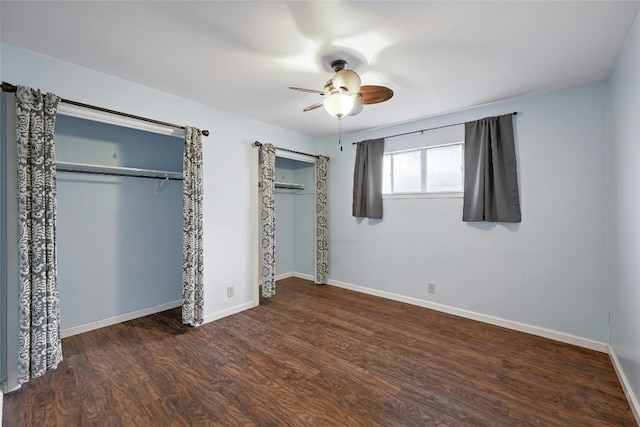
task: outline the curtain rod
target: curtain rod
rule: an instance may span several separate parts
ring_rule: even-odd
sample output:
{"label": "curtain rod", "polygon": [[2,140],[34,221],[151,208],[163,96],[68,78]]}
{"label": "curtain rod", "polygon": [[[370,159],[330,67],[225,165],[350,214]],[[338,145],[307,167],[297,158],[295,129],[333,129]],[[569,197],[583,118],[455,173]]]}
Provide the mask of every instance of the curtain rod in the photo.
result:
{"label": "curtain rod", "polygon": [[[430,128],[429,128],[413,131],[397,134],[389,136],[383,137],[385,139],[396,137],[403,136],[416,133],[421,133],[427,131],[435,130],[450,127],[461,125],[465,124],[467,122],[459,122],[461,123],[457,123]],[[352,145],[356,145],[360,143],[366,141],[361,141],[357,142],[353,142]],[[512,115],[517,115],[518,113],[513,111]]]}
{"label": "curtain rod", "polygon": [[[278,150],[279,150],[296,154],[313,157],[317,158],[321,157],[319,155],[315,155],[301,152],[289,149],[277,147],[274,147]],[[256,141],[251,145],[254,147],[259,147],[263,145],[263,144],[258,141]]]}
{"label": "curtain rod", "polygon": [[[182,126],[170,123],[135,115],[130,114],[95,106],[62,98],[59,100],[64,103],[76,106],[116,115],[160,125],[184,130],[186,126]],[[18,88],[14,85],[3,81],[1,87],[4,92],[14,93]],[[209,130],[202,130],[201,133],[205,136],[209,136]]]}

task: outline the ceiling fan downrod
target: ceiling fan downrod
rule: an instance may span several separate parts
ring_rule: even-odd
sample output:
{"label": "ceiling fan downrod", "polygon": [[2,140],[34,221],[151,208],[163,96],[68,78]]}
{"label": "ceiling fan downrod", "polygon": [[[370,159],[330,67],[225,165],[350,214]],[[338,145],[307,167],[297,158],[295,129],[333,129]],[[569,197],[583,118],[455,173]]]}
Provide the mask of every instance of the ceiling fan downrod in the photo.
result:
{"label": "ceiling fan downrod", "polygon": [[331,67],[336,73],[346,68],[347,63],[346,61],[342,59],[338,59],[331,62],[330,65]]}

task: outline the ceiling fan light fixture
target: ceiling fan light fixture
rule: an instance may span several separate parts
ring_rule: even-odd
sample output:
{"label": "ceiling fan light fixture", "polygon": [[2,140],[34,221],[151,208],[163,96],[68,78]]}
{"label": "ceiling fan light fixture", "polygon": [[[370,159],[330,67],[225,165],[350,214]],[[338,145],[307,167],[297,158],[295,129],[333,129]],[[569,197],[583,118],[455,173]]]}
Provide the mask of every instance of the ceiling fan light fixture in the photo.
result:
{"label": "ceiling fan light fixture", "polygon": [[334,88],[347,90],[350,94],[356,94],[359,92],[361,85],[361,80],[358,74],[351,70],[346,69],[342,69],[336,73],[332,79],[332,84]]}
{"label": "ceiling fan light fixture", "polygon": [[363,105],[374,104],[387,101],[393,96],[393,90],[385,86],[373,85],[362,85],[360,76],[354,71],[346,69],[347,61],[340,59],[331,62],[331,67],[335,73],[332,79],[327,81],[322,91],[295,87],[288,87],[291,89],[309,93],[314,93],[322,95],[324,99],[309,106],[303,109],[304,112],[314,110],[320,107],[324,106],[326,111],[332,116],[339,119],[345,116],[359,114],[363,109]]}
{"label": "ceiling fan light fixture", "polygon": [[332,94],[325,98],[323,104],[327,112],[331,115],[339,119],[348,114],[354,109],[355,102],[355,98],[349,94],[337,92]]}
{"label": "ceiling fan light fixture", "polygon": [[356,101],[354,104],[354,106],[350,113],[347,115],[352,116],[357,115],[363,111],[363,104],[360,103]]}

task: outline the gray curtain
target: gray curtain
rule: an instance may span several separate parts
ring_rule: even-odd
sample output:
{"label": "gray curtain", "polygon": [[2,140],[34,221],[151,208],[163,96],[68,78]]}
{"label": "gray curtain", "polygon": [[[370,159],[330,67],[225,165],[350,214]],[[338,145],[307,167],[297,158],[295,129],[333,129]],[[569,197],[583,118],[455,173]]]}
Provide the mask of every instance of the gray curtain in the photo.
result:
{"label": "gray curtain", "polygon": [[271,144],[262,144],[260,150],[262,160],[261,169],[261,209],[260,213],[261,223],[261,247],[262,255],[260,281],[262,288],[262,296],[266,298],[272,297],[276,293],[275,276],[276,267],[275,262],[275,151],[275,147]]}
{"label": "gray curtain", "polygon": [[203,323],[203,232],[202,198],[203,194],[202,171],[202,147],[200,130],[192,127],[186,127],[183,160],[183,289],[182,322],[196,327]]}
{"label": "gray curtain", "polygon": [[355,217],[365,217],[377,219],[381,219],[383,213],[382,192],[383,170],[384,138],[372,140],[364,141],[357,144],[357,150],[354,170],[353,193],[352,215]]}
{"label": "gray curtain", "polygon": [[328,279],[328,241],[327,220],[328,216],[327,201],[327,180],[328,158],[324,156],[319,156],[316,162],[316,233],[316,269],[315,284],[326,284]]}
{"label": "gray curtain", "polygon": [[512,114],[485,118],[477,121],[465,123],[465,169],[463,221],[472,222],[480,221],[493,222],[521,222],[521,217],[517,173],[517,167],[512,118]]}
{"label": "gray curtain", "polygon": [[18,174],[19,304],[18,382],[22,384],[51,370],[55,369],[63,358],[60,334],[60,313],[57,278],[56,215],[56,181],[54,132],[57,108],[60,98],[50,93],[43,95],[39,90],[18,86],[16,97]]}

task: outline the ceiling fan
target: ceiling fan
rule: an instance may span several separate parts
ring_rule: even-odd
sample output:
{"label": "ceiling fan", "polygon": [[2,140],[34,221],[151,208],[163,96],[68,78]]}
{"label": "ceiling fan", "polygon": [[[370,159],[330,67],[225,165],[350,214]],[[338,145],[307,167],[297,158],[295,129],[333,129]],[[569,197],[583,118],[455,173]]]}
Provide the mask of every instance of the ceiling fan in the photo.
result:
{"label": "ceiling fan", "polygon": [[355,115],[361,112],[364,105],[379,103],[389,100],[393,96],[393,92],[389,87],[374,85],[361,85],[361,80],[358,74],[354,71],[346,69],[347,61],[340,59],[330,63],[331,67],[336,73],[331,80],[327,81],[323,90],[317,90],[294,87],[289,87],[289,89],[310,93],[314,93],[322,95],[324,99],[305,108],[304,112],[310,111],[318,108],[324,106],[327,112],[333,116],[339,119],[347,115]]}

